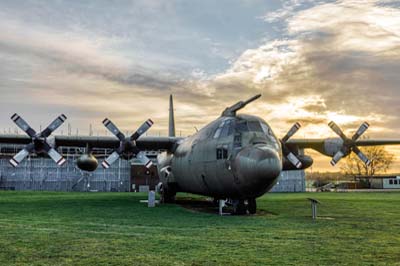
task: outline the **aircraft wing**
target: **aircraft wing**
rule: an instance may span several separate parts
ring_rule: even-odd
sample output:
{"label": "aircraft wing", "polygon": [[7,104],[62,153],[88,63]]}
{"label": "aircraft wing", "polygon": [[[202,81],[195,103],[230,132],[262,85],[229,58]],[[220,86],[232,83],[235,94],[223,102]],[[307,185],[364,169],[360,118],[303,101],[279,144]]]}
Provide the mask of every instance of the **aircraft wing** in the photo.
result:
{"label": "aircraft wing", "polygon": [[[92,148],[119,148],[120,142],[116,137],[98,136],[54,136],[54,142],[55,146],[57,147],[61,146],[66,147],[85,147],[88,145]],[[178,141],[182,139],[177,137],[161,137],[143,136],[136,140],[137,147],[141,150],[172,150],[174,146]],[[0,143],[5,144],[28,144],[32,141],[29,136],[17,135],[0,135]],[[50,137],[51,141],[53,141],[52,137]]]}
{"label": "aircraft wing", "polygon": [[3,144],[27,144],[31,142],[31,138],[27,136],[23,135],[14,135],[11,134],[7,135],[0,135],[0,143]]}
{"label": "aircraft wing", "polygon": [[375,146],[392,145],[400,145],[400,139],[394,139],[380,140],[366,139],[364,140],[360,140],[356,141],[356,145],[359,146]]}
{"label": "aircraft wing", "polygon": [[290,147],[292,147],[294,146],[300,149],[311,149],[318,150],[324,146],[325,140],[326,139],[291,139],[287,141],[287,145]]}
{"label": "aircraft wing", "polygon": [[381,139],[380,140],[374,139],[366,139],[356,140],[350,139],[344,136],[344,138],[309,139],[292,139],[287,141],[286,144],[290,151],[297,153],[301,150],[308,149],[312,149],[322,154],[327,156],[332,157],[331,165],[335,166],[341,159],[347,156],[353,151],[366,165],[371,165],[371,160],[357,147],[368,146],[400,145],[400,139],[389,139],[385,140]]}
{"label": "aircraft wing", "polygon": [[[332,139],[291,139],[287,141],[288,145],[297,147],[300,149],[311,149],[318,150],[324,147],[325,143],[330,140],[335,140],[340,141],[340,139],[338,138],[334,138]],[[400,139],[364,139],[360,140],[357,140],[356,143],[357,146],[375,146],[396,145],[400,145]]]}
{"label": "aircraft wing", "polygon": [[[97,136],[55,136],[55,142],[56,146],[65,146],[80,147],[84,147],[88,145],[93,148],[119,148],[120,142],[117,138],[113,137]],[[183,138],[171,137],[161,137],[143,136],[136,140],[137,147],[141,150],[171,150],[178,141]]]}

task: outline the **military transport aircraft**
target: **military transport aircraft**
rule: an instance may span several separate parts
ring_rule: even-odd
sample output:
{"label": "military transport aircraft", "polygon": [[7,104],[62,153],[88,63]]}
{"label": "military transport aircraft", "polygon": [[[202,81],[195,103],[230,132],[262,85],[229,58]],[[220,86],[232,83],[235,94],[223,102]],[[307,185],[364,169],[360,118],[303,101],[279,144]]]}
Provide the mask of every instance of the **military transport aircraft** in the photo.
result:
{"label": "military transport aircraft", "polygon": [[[359,146],[389,145],[400,145],[400,140],[383,140],[359,139],[369,127],[369,123],[364,122],[350,139],[333,121],[328,125],[340,138],[314,139],[290,139],[300,128],[300,124],[296,123],[283,138],[279,139],[268,124],[260,117],[236,113],[262,95],[256,95],[248,100],[239,102],[225,109],[219,117],[191,136],[184,138],[175,136],[172,96],[170,98],[169,137],[157,137],[141,136],[154,124],[150,119],[143,123],[135,133],[130,136],[125,136],[110,119],[104,119],[103,124],[116,137],[74,136],[50,136],[66,119],[66,115],[60,115],[44,131],[36,132],[16,113],[10,118],[29,136],[9,135],[0,135],[0,143],[26,144],[26,146],[9,161],[15,168],[31,153],[46,154],[59,165],[63,165],[66,161],[56,148],[64,146],[98,148],[111,148],[115,150],[101,163],[104,168],[108,168],[120,158],[129,159],[136,156],[147,168],[153,163],[145,154],[146,150],[162,151],[156,156],[160,180],[158,187],[163,202],[172,202],[177,192],[186,192],[209,196],[215,199],[230,199],[237,214],[256,213],[256,199],[271,189],[277,182],[282,171],[305,169],[313,164],[312,158],[304,154],[304,149],[313,149],[332,158],[331,164],[335,165],[343,158],[354,152],[366,165],[372,162],[360,151]],[[95,171],[98,165],[97,160],[90,152],[81,156],[77,161],[77,166],[83,171]]]}

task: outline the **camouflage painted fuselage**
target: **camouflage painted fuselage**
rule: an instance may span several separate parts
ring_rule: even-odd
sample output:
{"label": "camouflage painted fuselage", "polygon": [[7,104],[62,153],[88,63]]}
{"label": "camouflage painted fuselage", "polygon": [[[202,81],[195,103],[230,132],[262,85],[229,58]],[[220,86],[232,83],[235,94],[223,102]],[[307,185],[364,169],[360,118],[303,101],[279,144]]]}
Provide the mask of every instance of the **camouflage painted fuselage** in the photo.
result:
{"label": "camouflage painted fuselage", "polygon": [[282,156],[280,143],[266,122],[258,117],[247,115],[239,115],[232,117],[221,117],[206,126],[194,135],[183,140],[172,154],[163,154],[159,160],[160,170],[169,165],[169,174],[160,172],[162,184],[174,184],[178,191],[206,195],[218,198],[246,199],[259,197],[272,188],[276,183],[282,169]]}

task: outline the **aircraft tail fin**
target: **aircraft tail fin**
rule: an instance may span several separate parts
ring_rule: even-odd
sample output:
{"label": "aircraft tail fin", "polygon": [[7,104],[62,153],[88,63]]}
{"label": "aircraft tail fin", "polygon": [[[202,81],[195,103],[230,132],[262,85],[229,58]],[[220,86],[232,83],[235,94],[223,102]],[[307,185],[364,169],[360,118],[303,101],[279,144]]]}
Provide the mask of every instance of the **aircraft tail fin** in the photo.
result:
{"label": "aircraft tail fin", "polygon": [[174,109],[173,100],[173,96],[171,93],[169,101],[169,137],[175,137],[175,124]]}

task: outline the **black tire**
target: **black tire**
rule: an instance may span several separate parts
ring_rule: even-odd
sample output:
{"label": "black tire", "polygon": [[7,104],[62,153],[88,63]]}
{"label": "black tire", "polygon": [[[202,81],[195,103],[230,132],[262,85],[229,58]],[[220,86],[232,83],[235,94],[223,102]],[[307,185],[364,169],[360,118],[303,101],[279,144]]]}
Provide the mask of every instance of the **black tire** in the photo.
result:
{"label": "black tire", "polygon": [[164,203],[174,203],[175,201],[176,192],[169,189],[163,188],[161,195],[161,202]]}
{"label": "black tire", "polygon": [[215,198],[213,198],[213,206],[215,207],[219,207],[219,199]]}
{"label": "black tire", "polygon": [[240,200],[237,204],[235,208],[234,209],[234,214],[239,215],[243,215],[247,214],[247,210],[246,205],[245,205],[243,200]]}
{"label": "black tire", "polygon": [[257,208],[256,199],[252,198],[254,199],[248,199],[248,203],[247,208],[250,214],[255,214],[257,210]]}

